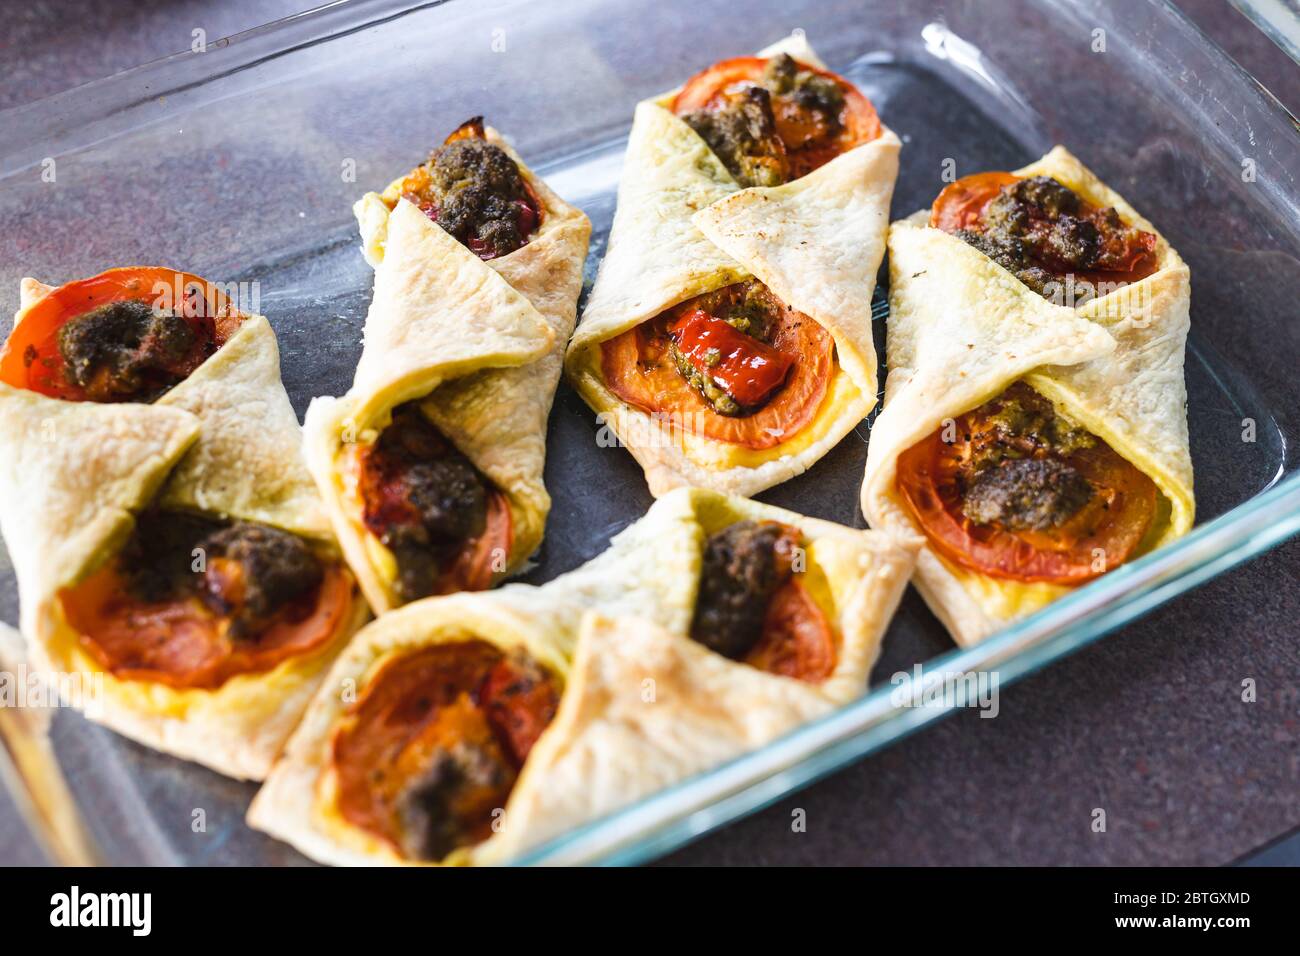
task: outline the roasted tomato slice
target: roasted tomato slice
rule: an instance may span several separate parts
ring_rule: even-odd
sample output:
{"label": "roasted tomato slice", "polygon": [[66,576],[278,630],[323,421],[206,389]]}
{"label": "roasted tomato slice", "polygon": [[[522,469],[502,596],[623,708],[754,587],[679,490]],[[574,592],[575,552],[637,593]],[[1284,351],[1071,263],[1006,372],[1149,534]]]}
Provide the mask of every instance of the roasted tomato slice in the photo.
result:
{"label": "roasted tomato slice", "polygon": [[93,277],[70,282],[49,292],[23,313],[0,354],[0,382],[66,400],[137,400],[126,391],[103,398],[92,382],[89,389],[71,380],[60,345],[60,331],[70,322],[114,303],[141,303],[180,316],[192,331],[181,353],[169,356],[165,367],[170,379],[181,381],[231,336],[248,316],[233,307],[219,289],[197,276],[160,267],[113,268]]}
{"label": "roasted tomato slice", "polygon": [[474,845],[492,836],[494,817],[504,807],[529,751],[558,709],[561,687],[556,677],[523,651],[508,652],[477,638],[434,644],[385,661],[336,728],[332,742],[332,763],[338,779],[338,808],[346,820],[384,840],[407,859],[438,862],[458,848]]}
{"label": "roasted tomato slice", "polygon": [[[829,142],[812,112],[801,107],[796,97],[778,95],[773,97],[773,119],[788,165],[788,180],[800,178],[846,151],[878,137],[882,128],[874,106],[853,84],[834,73],[795,61],[798,68],[836,83],[843,97],[844,104],[839,116],[839,131]],[[746,87],[760,85],[770,59],[750,56],[724,60],[693,76],[673,101],[671,109],[677,115],[721,107],[728,97],[744,91]]]}
{"label": "roasted tomato slice", "polygon": [[[836,366],[833,336],[811,318],[779,303],[774,296],[768,340],[766,344],[737,332],[718,334],[719,321],[715,322],[719,299],[732,294],[729,287],[688,301],[602,344],[601,365],[605,383],[620,400],[649,414],[659,416],[690,433],[760,451],[790,440],[814,418],[824,399]],[[669,352],[676,334],[678,346],[702,361],[699,346],[711,336],[726,336],[726,362],[707,370],[716,383],[719,368],[724,372],[722,386],[736,389],[732,399],[758,398],[764,403],[755,409],[743,409],[736,415],[719,414],[681,373]]]}
{"label": "roasted tomato slice", "polygon": [[965,229],[978,229],[982,224],[985,206],[1005,187],[1016,182],[1017,177],[1007,172],[985,172],[964,177],[951,183],[944,188],[933,203],[929,225],[949,233]]}
{"label": "roasted tomato slice", "polygon": [[512,540],[512,519],[510,507],[505,495],[495,488],[490,488],[488,496],[485,527],[481,534],[467,542],[440,580],[435,594],[448,594],[460,591],[488,590],[500,570],[498,566],[504,555],[508,555]]}
{"label": "roasted tomato slice", "polygon": [[1098,439],[1093,447],[1075,451],[1064,460],[1081,473],[1094,490],[1091,500],[1061,526],[1047,530],[1009,531],[995,524],[974,524],[962,511],[963,472],[970,457],[972,443],[987,424],[968,415],[956,421],[954,442],[944,442],[942,428],[899,456],[896,485],[902,498],[932,544],[944,557],[963,567],[990,576],[1026,582],[1080,585],[1127,561],[1145,537],[1156,512],[1156,487],[1150,478]]}
{"label": "roasted tomato slice", "polygon": [[764,621],[762,635],[758,643],[745,659],[747,664],[764,671],[811,683],[821,683],[834,673],[837,656],[834,631],[821,607],[793,575],[771,598]]}
{"label": "roasted tomato slice", "polygon": [[81,635],[81,643],[105,669],[120,679],[146,681],[178,688],[215,689],[237,674],[267,672],[287,659],[316,651],[333,640],[351,610],[354,592],[352,575],[336,562],[327,566],[320,586],[304,599],[292,602],[275,615],[263,631],[244,640],[232,638],[225,620],[193,595],[157,601],[133,599],[115,563],[111,561],[81,583],[60,593],[62,605],[70,625]]}

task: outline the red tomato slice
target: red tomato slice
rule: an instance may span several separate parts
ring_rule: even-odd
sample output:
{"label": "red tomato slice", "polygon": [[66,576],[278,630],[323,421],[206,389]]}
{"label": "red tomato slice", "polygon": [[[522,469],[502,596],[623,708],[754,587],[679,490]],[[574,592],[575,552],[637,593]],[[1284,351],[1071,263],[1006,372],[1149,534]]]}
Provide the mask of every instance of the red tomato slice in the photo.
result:
{"label": "red tomato slice", "polygon": [[[810,122],[805,112],[792,103],[773,103],[777,134],[785,148],[790,164],[790,179],[797,179],[850,149],[879,137],[882,127],[874,106],[853,84],[836,74],[799,62],[799,67],[834,81],[844,93],[845,106],[840,118],[844,129],[832,144],[815,144],[819,130]],[[757,84],[769,60],[761,57],[738,57],[717,63],[692,77],[673,101],[671,111],[678,115],[697,110],[717,107],[727,95]]]}
{"label": "red tomato slice", "polygon": [[933,202],[930,225],[949,233],[981,226],[984,208],[1003,188],[1017,181],[1017,177],[1005,172],[985,172],[964,177],[946,186]]}
{"label": "red tomato slice", "polygon": [[[223,345],[248,316],[234,308],[218,288],[194,275],[160,267],[126,267],[111,269],[93,277],[70,282],[46,294],[24,313],[0,353],[0,380],[9,385],[72,401],[87,400],[83,390],[66,379],[57,341],[58,332],[66,322],[106,304],[121,301],[140,301],[152,304],[161,299],[167,307],[179,310],[198,334],[199,346],[213,351]],[[196,368],[207,354],[195,354],[189,364]],[[179,294],[185,301],[176,301]]]}
{"label": "red tomato slice", "polygon": [[770,347],[793,363],[775,394],[753,414],[742,417],[723,416],[715,411],[679,373],[667,351],[670,327],[698,308],[708,312],[714,297],[728,294],[732,287],[692,299],[602,344],[601,365],[604,382],[622,401],[651,415],[657,415],[690,433],[756,450],[770,448],[790,440],[814,418],[823,401],[836,366],[833,336],[810,317],[781,305],[777,311]]}
{"label": "red tomato slice", "polygon": [[82,644],[105,669],[120,679],[147,681],[177,688],[215,689],[237,674],[267,672],[287,659],[316,651],[333,640],[351,610],[355,592],[352,575],[337,562],[328,566],[314,599],[308,606],[296,602],[282,609],[256,640],[232,641],[220,628],[222,620],[196,598],[147,603],[131,599],[113,561],[80,583],[59,593],[70,626],[80,632]]}
{"label": "red tomato slice", "polygon": [[488,715],[490,722],[503,742],[516,767],[521,768],[532,748],[548,726],[558,706],[558,698],[555,686],[552,682],[532,680],[521,674],[515,662],[506,656],[494,666],[485,680],[480,693],[480,700]]}
{"label": "red tomato slice", "polygon": [[387,661],[369,682],[336,729],[331,743],[332,763],[338,778],[338,809],[347,820],[385,840],[400,854],[408,836],[402,799],[412,780],[425,774],[440,752],[470,750],[481,764],[496,763],[497,773],[481,773],[478,780],[448,779],[443,810],[449,831],[442,842],[449,846],[469,846],[491,837],[495,810],[505,805],[531,743],[553,719],[561,693],[557,679],[479,639],[433,644]]}
{"label": "red tomato slice", "polygon": [[899,456],[896,488],[934,547],[952,562],[981,574],[1013,580],[1079,586],[1128,560],[1144,538],[1155,515],[1156,487],[1150,478],[1099,440],[1095,447],[1077,452],[1067,459],[1094,486],[1094,499],[1061,528],[1038,532],[1013,532],[994,525],[975,525],[962,513],[958,472],[969,451],[969,437],[977,434],[983,425],[964,415],[956,425],[957,442],[945,443],[940,429]]}
{"label": "red tomato slice", "polygon": [[771,597],[764,622],[763,634],[758,643],[745,658],[746,663],[763,671],[811,683],[821,683],[834,673],[837,657],[834,631],[822,609],[793,576]]}
{"label": "red tomato slice", "polygon": [[486,590],[503,571],[497,569],[498,564],[503,569],[513,540],[511,511],[505,495],[496,488],[489,488],[485,528],[479,536],[467,542],[452,564],[443,574],[434,593],[447,594],[463,591]]}

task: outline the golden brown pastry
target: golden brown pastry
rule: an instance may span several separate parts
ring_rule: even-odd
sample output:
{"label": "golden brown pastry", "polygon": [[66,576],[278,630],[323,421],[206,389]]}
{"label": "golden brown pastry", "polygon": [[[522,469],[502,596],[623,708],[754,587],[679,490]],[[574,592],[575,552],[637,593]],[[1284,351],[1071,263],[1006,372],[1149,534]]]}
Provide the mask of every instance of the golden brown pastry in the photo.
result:
{"label": "golden brown pastry", "polygon": [[242,313],[205,280],[166,268],[117,269],[55,288],[24,279],[21,308],[0,362],[0,524],[19,582],[21,621],[34,668],[76,678],[75,705],[96,721],[151,746],[244,779],[264,776],[333,656],[368,613],[335,544],[300,456],[300,429],[280,379],[276,339],[264,317]]}
{"label": "golden brown pastry", "polygon": [[539,545],[551,502],[543,483],[546,425],[560,371],[561,353],[573,326],[591,225],[585,215],[552,192],[491,128],[474,119],[460,128],[425,162],[380,193],[368,193],[355,206],[366,256],[376,270],[374,296],[367,316],[362,357],[347,396],[315,400],[306,417],[307,460],[346,556],[376,614],[426,595],[484,589],[520,569]]}
{"label": "golden brown pastry", "polygon": [[914,578],[919,590],[959,643],[968,645],[1115,568],[1188,532],[1195,516],[1183,370],[1189,320],[1190,272],[1155,227],[1060,146],[1016,173],[981,173],[948,186],[932,209],[893,224],[890,234],[891,303],[885,407],[873,425],[861,503],[871,527],[927,537]]}
{"label": "golden brown pastry", "polygon": [[[615,537],[606,553],[540,587],[515,584],[490,592],[423,599],[383,616],[358,633],[336,664],[251,809],[249,822],[329,864],[487,862],[711,765],[860,694],[910,571],[916,544],[900,545],[889,535],[855,530],[701,489],[680,489],[659,499],[645,517]],[[627,622],[582,627],[589,610]],[[563,759],[572,745],[585,754],[575,765]],[[654,713],[633,717],[642,701],[643,692]]]}
{"label": "golden brown pastry", "polygon": [[748,496],[806,471],[863,420],[877,399],[876,361],[871,328],[871,300],[884,249],[900,142],[854,85],[828,71],[802,38],[792,38],[757,55],[724,61],[694,77],[684,87],[638,104],[631,131],[608,250],[565,360],[568,379],[644,468],[652,495],[686,484]]}

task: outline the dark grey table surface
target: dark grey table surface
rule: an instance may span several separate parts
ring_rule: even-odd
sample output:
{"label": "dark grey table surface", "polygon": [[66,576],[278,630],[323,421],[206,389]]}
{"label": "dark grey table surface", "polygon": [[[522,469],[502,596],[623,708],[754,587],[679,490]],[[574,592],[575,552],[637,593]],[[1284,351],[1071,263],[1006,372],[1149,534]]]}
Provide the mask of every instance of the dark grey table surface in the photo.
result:
{"label": "dark grey table surface", "polygon": [[[1293,541],[1170,604],[1111,637],[1029,678],[1002,694],[999,719],[982,721],[974,711],[963,712],[671,856],[665,862],[679,864],[1223,864],[1239,861],[1300,865],[1300,729],[1300,541]],[[308,0],[119,0],[40,0],[6,5],[0,41],[0,109],[19,105],[186,48],[195,26],[218,38],[310,8]],[[1295,64],[1224,0],[1179,0],[1195,23],[1293,111],[1300,112],[1300,75]],[[4,795],[0,795],[0,865],[40,861]],[[1246,677],[1255,680],[1257,700],[1243,703],[1240,689]],[[1106,811],[1106,833],[1093,832],[1091,824],[1096,808]],[[800,809],[806,829],[795,833],[790,821]]]}

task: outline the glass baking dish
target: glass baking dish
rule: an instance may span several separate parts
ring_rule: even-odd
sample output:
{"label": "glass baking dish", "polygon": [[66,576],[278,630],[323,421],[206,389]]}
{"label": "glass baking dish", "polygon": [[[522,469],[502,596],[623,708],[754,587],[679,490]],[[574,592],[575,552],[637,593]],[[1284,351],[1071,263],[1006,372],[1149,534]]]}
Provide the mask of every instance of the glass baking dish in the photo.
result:
{"label": "glass baking dish", "polygon": [[[893,211],[896,218],[930,203],[947,158],[962,172],[1020,166],[1062,141],[1160,227],[1193,269],[1192,329],[1186,371],[1200,525],[1184,540],[1120,569],[974,648],[956,651],[928,612],[900,613],[886,635],[886,663],[903,671],[920,662],[929,673],[991,671],[1003,686],[1300,531],[1300,484],[1295,453],[1300,357],[1300,136],[1293,118],[1164,0],[1006,0],[1000,3],[848,0],[749,3],[740,17],[734,0],[418,3],[377,0],[335,4],[0,115],[0,312],[13,313],[24,274],[57,283],[119,264],[166,262],[223,282],[254,282],[280,340],[285,383],[301,415],[312,395],[342,393],[351,379],[371,283],[349,207],[361,191],[383,185],[467,116],[484,113],[561,194],[587,211],[595,227],[587,281],[603,253],[632,106],[719,58],[747,53],[801,28],[827,62],[862,87],[905,144]],[[302,857],[241,823],[254,789],[140,747],[62,711],[53,726],[54,744],[106,860],[115,863],[297,863]],[[911,732],[962,703],[907,708],[882,666],[865,697],[757,752],[559,839],[520,863],[634,862],[656,856]],[[594,415],[562,384],[551,421],[547,482],[556,502],[533,582],[545,581],[598,553],[651,503],[639,469],[623,450],[597,447]],[[804,513],[862,526],[857,502],[869,431],[866,422],[810,472],[761,496]],[[17,620],[16,589],[7,558],[0,552],[0,619]]]}

